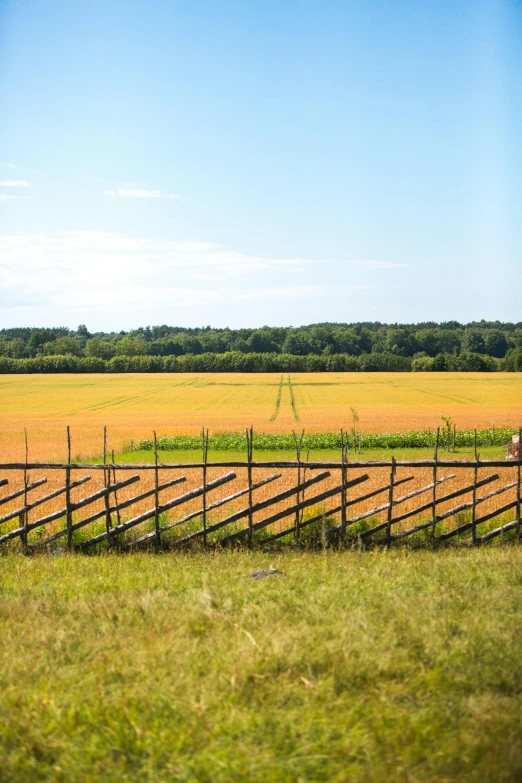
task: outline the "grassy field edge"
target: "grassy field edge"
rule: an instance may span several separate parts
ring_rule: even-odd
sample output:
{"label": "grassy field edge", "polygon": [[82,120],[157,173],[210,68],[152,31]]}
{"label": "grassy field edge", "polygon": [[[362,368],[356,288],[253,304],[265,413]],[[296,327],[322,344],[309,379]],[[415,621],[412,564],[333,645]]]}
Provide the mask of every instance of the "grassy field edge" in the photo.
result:
{"label": "grassy field edge", "polygon": [[[323,553],[269,555],[257,552],[86,558],[71,556],[2,559],[0,594],[0,744],[2,781],[209,781],[406,781],[504,782],[518,780],[522,767],[521,548],[435,552]],[[255,569],[278,568],[282,575],[259,580],[247,578]]]}

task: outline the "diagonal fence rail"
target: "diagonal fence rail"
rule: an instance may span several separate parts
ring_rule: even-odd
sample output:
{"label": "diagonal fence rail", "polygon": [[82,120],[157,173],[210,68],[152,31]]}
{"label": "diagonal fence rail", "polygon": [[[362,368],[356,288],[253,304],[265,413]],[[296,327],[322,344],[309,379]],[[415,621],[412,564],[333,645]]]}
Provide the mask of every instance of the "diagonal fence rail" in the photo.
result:
{"label": "diagonal fence rail", "polygon": [[[181,549],[195,546],[226,547],[242,545],[271,547],[283,544],[329,545],[388,546],[407,539],[432,544],[459,541],[480,545],[496,539],[519,541],[521,520],[521,456],[516,461],[482,460],[476,452],[474,461],[439,460],[437,443],[433,460],[405,461],[376,461],[350,460],[343,433],[341,460],[329,462],[303,461],[297,436],[295,461],[254,461],[251,429],[246,432],[246,461],[208,461],[208,433],[202,432],[202,463],[160,463],[157,448],[150,464],[108,463],[105,432],[103,462],[84,464],[70,461],[70,432],[67,436],[68,454],[67,463],[16,462],[0,464],[0,549],[18,547],[25,552],[44,551],[63,543],[66,549],[84,552],[113,548],[124,551],[152,546]],[[406,483],[411,487],[404,495],[398,491]],[[93,489],[85,495],[86,483]],[[449,491],[438,491],[448,483]],[[383,502],[374,505],[380,494]]]}

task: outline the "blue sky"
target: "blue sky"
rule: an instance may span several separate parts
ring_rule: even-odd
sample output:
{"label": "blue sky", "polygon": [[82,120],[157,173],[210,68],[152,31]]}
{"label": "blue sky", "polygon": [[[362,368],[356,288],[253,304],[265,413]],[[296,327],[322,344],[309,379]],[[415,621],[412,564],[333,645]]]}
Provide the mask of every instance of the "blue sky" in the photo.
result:
{"label": "blue sky", "polygon": [[322,321],[521,320],[522,268],[522,5],[518,0],[461,1],[259,2],[184,0],[114,1],[2,0],[0,10],[0,326],[88,324],[91,329],[118,329],[158,323],[225,326],[292,325]]}

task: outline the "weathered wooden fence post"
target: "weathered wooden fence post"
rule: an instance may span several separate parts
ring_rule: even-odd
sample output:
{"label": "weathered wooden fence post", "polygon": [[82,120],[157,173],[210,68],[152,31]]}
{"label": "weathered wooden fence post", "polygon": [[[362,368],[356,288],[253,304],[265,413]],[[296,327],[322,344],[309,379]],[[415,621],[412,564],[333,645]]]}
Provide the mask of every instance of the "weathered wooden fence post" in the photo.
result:
{"label": "weathered wooden fence post", "polygon": [[207,503],[206,498],[207,492],[206,488],[207,482],[208,443],[209,437],[208,429],[205,433],[205,428],[202,428],[201,439],[202,437],[202,461],[203,465],[202,472],[203,485],[202,498],[202,509],[203,539],[205,546],[207,542]]}
{"label": "weathered wooden fence post", "polygon": [[394,488],[396,468],[396,460],[394,456],[392,456],[392,464],[390,474],[389,496],[388,500],[387,519],[387,523],[386,544],[389,548],[391,541],[391,530],[393,518],[393,504]]}
{"label": "weathered wooden fence post", "polygon": [[253,538],[253,513],[252,508],[253,504],[252,489],[252,471],[253,449],[253,427],[251,426],[249,431],[248,427],[245,431],[247,452],[247,468],[248,490],[248,546],[252,548]]}
{"label": "weathered wooden fence post", "polygon": [[432,495],[432,520],[431,537],[433,541],[435,536],[437,496],[437,469],[438,453],[440,433],[440,427],[437,428],[434,451],[434,463],[432,475],[433,486]]}
{"label": "weathered wooden fence post", "polygon": [[472,544],[476,545],[476,508],[477,492],[478,470],[478,461],[480,456],[477,452],[477,432],[475,428],[474,433],[474,474],[472,496]]}
{"label": "weathered wooden fence post", "polygon": [[28,471],[27,467],[28,463],[28,441],[26,428],[24,428],[25,454],[25,462],[23,479],[24,483],[23,501],[24,509],[19,518],[19,527],[23,527],[24,531],[20,536],[21,547],[23,552],[27,553],[27,536],[28,514],[27,508],[28,500]]}
{"label": "weathered wooden fence post", "polygon": [[67,425],[67,464],[65,480],[66,491],[65,495],[66,499],[66,516],[67,538],[67,549],[72,550],[72,526],[73,522],[72,517],[71,488],[70,490],[71,478],[71,446],[70,427]]}
{"label": "weathered wooden fence post", "polygon": [[341,470],[341,482],[342,486],[341,499],[341,540],[344,544],[346,534],[347,514],[347,490],[346,486],[348,473],[347,466],[349,447],[348,433],[345,433],[341,427],[341,461],[342,465]]}
{"label": "weathered wooden fence post", "polygon": [[516,538],[519,543],[520,541],[520,528],[521,498],[520,481],[521,477],[522,459],[522,426],[518,432],[518,454],[517,477],[517,513],[516,517],[517,523],[517,531]]}
{"label": "weathered wooden fence post", "polygon": [[[111,478],[110,469],[104,468],[104,488],[107,490],[104,496],[105,514],[106,529],[107,535],[107,545],[109,549],[112,543],[109,532],[112,526],[110,510],[110,494]],[[107,427],[104,425],[103,442],[103,463],[105,467],[107,465]]]}
{"label": "weathered wooden fence post", "polygon": [[[304,428],[298,440],[295,430],[292,431],[296,451],[297,469],[297,478],[296,505],[298,506],[300,502],[300,498],[304,499],[304,491],[299,489],[301,482],[301,452],[304,435]],[[295,528],[294,537],[296,542],[299,541],[300,535],[300,511],[297,507],[295,514]]]}
{"label": "weathered wooden fence post", "polygon": [[[120,511],[118,504],[117,490],[114,490],[114,504],[116,509],[116,513],[117,525],[121,524]],[[113,482],[115,486],[117,482],[116,470],[114,466],[115,464],[115,457],[114,450],[112,450],[112,458],[113,472],[112,470],[113,476]]]}
{"label": "weathered wooden fence post", "polygon": [[155,430],[153,433],[154,455],[154,466],[155,464],[154,473],[155,482],[154,493],[155,503],[154,510],[155,532],[155,546],[156,550],[159,550],[161,543],[161,536],[159,514],[159,479],[158,456],[157,436]]}

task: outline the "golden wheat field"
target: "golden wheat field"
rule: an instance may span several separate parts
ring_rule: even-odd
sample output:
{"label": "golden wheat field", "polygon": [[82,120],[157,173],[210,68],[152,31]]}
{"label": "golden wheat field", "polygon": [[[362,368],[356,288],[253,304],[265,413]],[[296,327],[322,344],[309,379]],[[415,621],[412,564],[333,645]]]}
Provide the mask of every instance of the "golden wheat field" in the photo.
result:
{"label": "golden wheat field", "polygon": [[304,428],[308,431],[330,431],[350,426],[352,407],[359,413],[359,429],[369,432],[386,432],[416,430],[438,426],[441,415],[451,415],[459,428],[481,428],[493,425],[519,426],[522,416],[522,376],[518,374],[490,373],[340,373],[333,374],[142,374],[86,375],[5,375],[0,377],[0,447],[3,459],[20,459],[24,454],[23,428],[27,427],[31,459],[63,460],[66,453],[65,433],[67,424],[71,426],[73,455],[87,458],[101,454],[103,426],[108,428],[110,448],[120,451],[124,441],[149,436],[154,429],[159,435],[194,434],[204,426],[212,432],[241,431],[249,424],[264,432],[288,432],[295,428]]}

